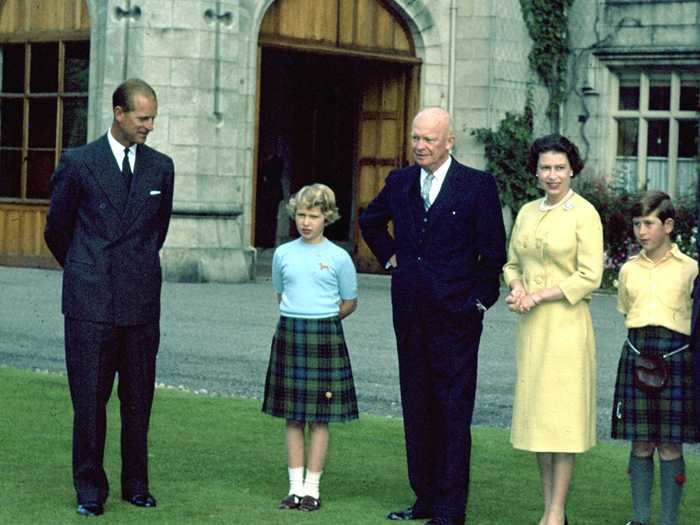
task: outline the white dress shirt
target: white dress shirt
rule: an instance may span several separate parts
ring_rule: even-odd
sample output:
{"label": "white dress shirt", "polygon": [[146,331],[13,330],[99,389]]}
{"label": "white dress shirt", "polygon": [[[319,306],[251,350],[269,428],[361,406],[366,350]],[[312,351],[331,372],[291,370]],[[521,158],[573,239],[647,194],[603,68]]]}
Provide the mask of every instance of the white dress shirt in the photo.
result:
{"label": "white dress shirt", "polygon": [[[123,160],[125,155],[124,151],[125,147],[115,139],[111,133],[111,129],[107,131],[107,136],[110,147],[120,170],[122,166]],[[135,172],[135,168],[137,144],[135,143],[129,146],[129,161],[133,175]]]}
{"label": "white dress shirt", "polygon": [[[433,204],[438,195],[451,164],[451,156],[448,155],[447,160],[436,170],[432,174],[434,177],[429,193],[429,201],[431,205]],[[421,168],[420,177],[420,187],[422,187],[425,180],[429,173],[425,169]]]}

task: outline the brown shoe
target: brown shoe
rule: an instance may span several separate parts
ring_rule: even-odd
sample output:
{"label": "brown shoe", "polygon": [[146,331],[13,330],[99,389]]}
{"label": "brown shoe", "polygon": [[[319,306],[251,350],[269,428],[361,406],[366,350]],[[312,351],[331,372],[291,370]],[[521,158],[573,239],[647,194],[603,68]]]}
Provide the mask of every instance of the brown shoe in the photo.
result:
{"label": "brown shoe", "polygon": [[305,495],[301,500],[298,507],[300,511],[310,512],[319,510],[321,505],[320,500],[313,497],[309,495]]}
{"label": "brown shoe", "polygon": [[290,494],[283,498],[279,504],[277,509],[284,510],[297,509],[299,506],[302,500],[298,495]]}

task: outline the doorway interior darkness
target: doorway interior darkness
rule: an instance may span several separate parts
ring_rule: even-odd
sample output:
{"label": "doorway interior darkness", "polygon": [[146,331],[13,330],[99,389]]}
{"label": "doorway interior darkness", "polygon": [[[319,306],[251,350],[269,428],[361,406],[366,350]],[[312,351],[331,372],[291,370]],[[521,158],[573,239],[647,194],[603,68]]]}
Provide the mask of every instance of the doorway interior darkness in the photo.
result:
{"label": "doorway interior darkness", "polygon": [[255,246],[260,247],[271,247],[296,235],[292,223],[277,213],[279,202],[305,185],[317,182],[326,184],[334,190],[341,216],[340,220],[326,229],[326,237],[345,245],[353,239],[353,180],[356,170],[356,151],[362,72],[368,66],[366,61],[333,55],[315,54],[263,47],[261,60],[258,159],[255,223]]}

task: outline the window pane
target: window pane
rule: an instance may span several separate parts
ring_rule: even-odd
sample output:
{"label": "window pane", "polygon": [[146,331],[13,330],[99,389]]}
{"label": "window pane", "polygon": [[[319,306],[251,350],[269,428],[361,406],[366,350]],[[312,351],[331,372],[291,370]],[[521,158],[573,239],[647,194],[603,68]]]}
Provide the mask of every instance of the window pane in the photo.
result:
{"label": "window pane", "polygon": [[7,44],[0,47],[0,62],[2,62],[2,81],[0,91],[8,93],[23,93],[25,64],[24,59],[24,44]]}
{"label": "window pane", "polygon": [[27,198],[49,198],[48,183],[51,175],[54,169],[54,152],[36,151],[29,150],[28,154],[27,175]]}
{"label": "window pane", "polygon": [[20,197],[21,187],[21,150],[9,150],[0,148],[0,197]]}
{"label": "window pane", "polygon": [[44,43],[40,44],[31,44],[30,93],[54,93],[58,91],[58,43]]}
{"label": "window pane", "polygon": [[650,76],[649,103],[649,110],[670,110],[670,98],[671,94],[670,81],[670,75],[664,75],[659,74]]}
{"label": "window pane", "polygon": [[63,128],[62,141],[63,147],[73,147],[85,144],[87,139],[87,98],[79,97],[81,98],[68,98],[64,99],[63,123]]}
{"label": "window pane", "polygon": [[0,146],[8,146],[21,147],[22,142],[23,106],[23,99],[0,99]]}
{"label": "window pane", "polygon": [[41,147],[54,148],[56,144],[56,110],[57,100],[53,98],[47,99],[30,99],[29,104],[29,147]]}
{"label": "window pane", "polygon": [[638,119],[622,119],[618,120],[618,137],[617,156],[628,157],[637,157],[638,133],[639,123]]}
{"label": "window pane", "polygon": [[640,78],[638,73],[623,73],[619,79],[619,110],[635,110],[639,109],[640,91]]}
{"label": "window pane", "polygon": [[680,110],[700,111],[700,78],[697,77],[693,78],[688,75],[683,77],[681,80],[680,99]]}
{"label": "window pane", "polygon": [[80,42],[67,42],[65,45],[65,61],[64,84],[64,92],[88,92],[89,62],[89,41],[82,41]]}
{"label": "window pane", "polygon": [[697,141],[698,137],[698,121],[679,121],[679,135],[678,158],[694,158],[698,153]]}
{"label": "window pane", "polygon": [[668,184],[668,163],[666,160],[654,159],[650,159],[647,161],[646,172],[646,191],[658,190],[666,192],[669,191]]}
{"label": "window pane", "polygon": [[647,155],[650,157],[668,157],[669,120],[649,120],[648,123],[647,146]]}

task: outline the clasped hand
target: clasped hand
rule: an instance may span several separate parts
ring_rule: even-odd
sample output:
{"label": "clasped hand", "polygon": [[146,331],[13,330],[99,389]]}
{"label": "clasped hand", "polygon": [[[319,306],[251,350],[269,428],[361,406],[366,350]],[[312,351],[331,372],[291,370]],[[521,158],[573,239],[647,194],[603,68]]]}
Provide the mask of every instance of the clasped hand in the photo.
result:
{"label": "clasped hand", "polygon": [[520,314],[528,312],[542,301],[536,294],[530,294],[526,292],[524,288],[518,287],[513,288],[505,300],[509,310]]}

